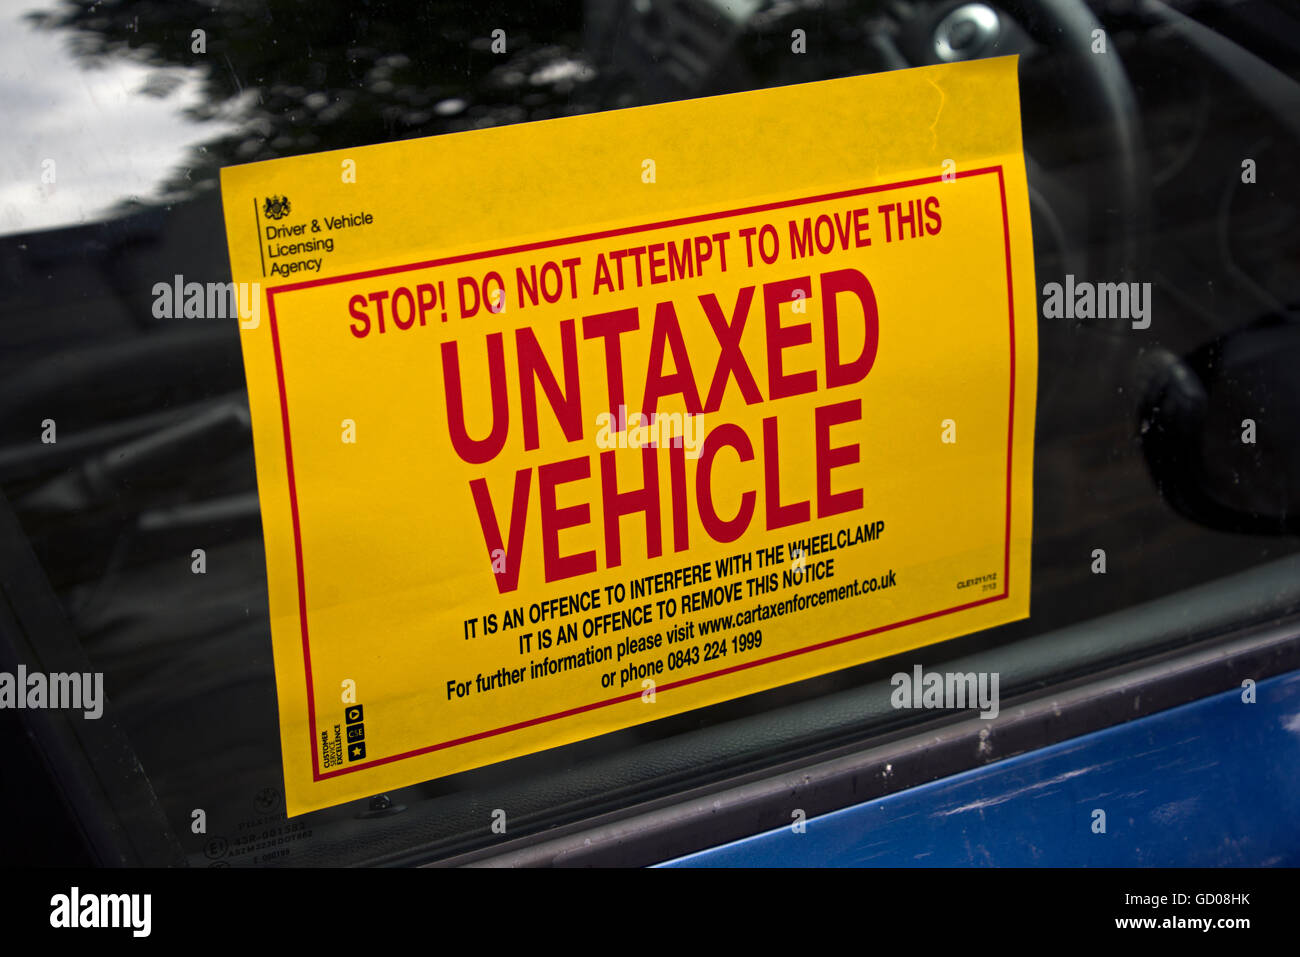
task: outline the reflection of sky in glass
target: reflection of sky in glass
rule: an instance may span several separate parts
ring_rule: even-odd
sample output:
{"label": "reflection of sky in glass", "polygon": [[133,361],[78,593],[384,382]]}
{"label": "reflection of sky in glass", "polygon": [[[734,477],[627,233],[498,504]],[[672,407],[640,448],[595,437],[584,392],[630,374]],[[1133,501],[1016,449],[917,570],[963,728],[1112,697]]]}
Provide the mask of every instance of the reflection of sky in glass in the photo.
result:
{"label": "reflection of sky in glass", "polygon": [[[199,123],[185,116],[183,111],[200,103],[203,67],[153,68],[118,57],[91,63],[71,54],[67,32],[37,29],[22,16],[37,8],[31,0],[0,0],[0,235],[32,232],[108,218],[115,206],[130,199],[157,200],[168,175],[184,171],[188,149],[229,131],[234,125],[219,121]],[[47,159],[55,162],[55,183],[42,183],[43,164]]]}

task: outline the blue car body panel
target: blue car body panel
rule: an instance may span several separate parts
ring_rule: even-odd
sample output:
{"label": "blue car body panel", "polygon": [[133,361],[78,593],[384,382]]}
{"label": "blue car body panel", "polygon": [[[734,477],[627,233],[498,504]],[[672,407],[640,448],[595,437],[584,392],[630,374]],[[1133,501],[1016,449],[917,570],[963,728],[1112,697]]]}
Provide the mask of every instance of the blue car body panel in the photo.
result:
{"label": "blue car body panel", "polygon": [[[1243,690],[1229,691],[923,785],[806,820],[802,834],[792,825],[669,861],[658,866],[927,866],[1300,866],[1300,772],[1300,672],[1293,672],[1257,683],[1254,703],[1245,703]],[[1105,813],[1105,833],[1097,831],[1097,810]]]}

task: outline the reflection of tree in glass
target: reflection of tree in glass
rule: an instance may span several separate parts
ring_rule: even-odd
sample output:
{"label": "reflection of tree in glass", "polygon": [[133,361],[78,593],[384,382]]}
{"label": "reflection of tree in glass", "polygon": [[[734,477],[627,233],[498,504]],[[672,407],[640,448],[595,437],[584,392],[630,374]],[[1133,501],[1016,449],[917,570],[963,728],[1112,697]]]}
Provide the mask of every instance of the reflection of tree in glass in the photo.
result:
{"label": "reflection of tree in glass", "polygon": [[[595,71],[577,54],[582,6],[539,3],[511,6],[381,0],[363,5],[304,4],[290,0],[212,4],[183,0],[123,0],[88,4],[62,0],[50,11],[28,14],[41,27],[70,31],[72,52],[87,60],[124,55],[151,65],[207,66],[203,105],[188,112],[196,119],[232,118],[240,125],[240,132],[205,144],[167,191],[175,195],[216,185],[216,170],[224,165],[587,112],[599,108],[594,83]],[[491,34],[496,28],[506,31],[506,53],[492,53]],[[203,30],[206,53],[193,52],[195,30]]]}

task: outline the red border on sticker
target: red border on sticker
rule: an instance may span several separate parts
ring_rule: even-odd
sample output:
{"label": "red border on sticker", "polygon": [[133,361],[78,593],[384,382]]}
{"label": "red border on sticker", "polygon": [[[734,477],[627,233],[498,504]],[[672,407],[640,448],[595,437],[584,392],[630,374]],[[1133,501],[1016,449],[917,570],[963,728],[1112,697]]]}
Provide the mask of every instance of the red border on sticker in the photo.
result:
{"label": "red border on sticker", "polygon": [[[308,715],[310,727],[313,777],[316,781],[414,757],[640,698],[641,690],[432,745],[322,773],[320,769],[305,591],[304,569],[287,400],[275,308],[275,295],[321,286],[612,237],[928,184],[943,181],[940,175],[676,219],[494,249],[486,251],[276,286],[267,288],[268,312],[280,399],[298,586],[298,605],[306,681]],[[954,173],[959,178],[997,173],[1004,235],[1010,342],[1010,366],[1003,588],[1000,594],[882,626],[657,686],[657,693],[820,650],[1008,598],[1009,592],[1012,462],[1015,389],[1015,324],[1009,224],[1003,167],[999,165]]]}

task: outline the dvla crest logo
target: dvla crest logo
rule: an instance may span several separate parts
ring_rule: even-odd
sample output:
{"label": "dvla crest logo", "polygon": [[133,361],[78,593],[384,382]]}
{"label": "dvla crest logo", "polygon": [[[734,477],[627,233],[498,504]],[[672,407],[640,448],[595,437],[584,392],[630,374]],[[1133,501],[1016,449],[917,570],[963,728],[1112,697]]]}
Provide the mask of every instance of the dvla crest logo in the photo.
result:
{"label": "dvla crest logo", "polygon": [[289,214],[291,210],[290,202],[287,197],[281,196],[268,196],[265,201],[263,211],[267,218],[275,220],[280,220]]}

